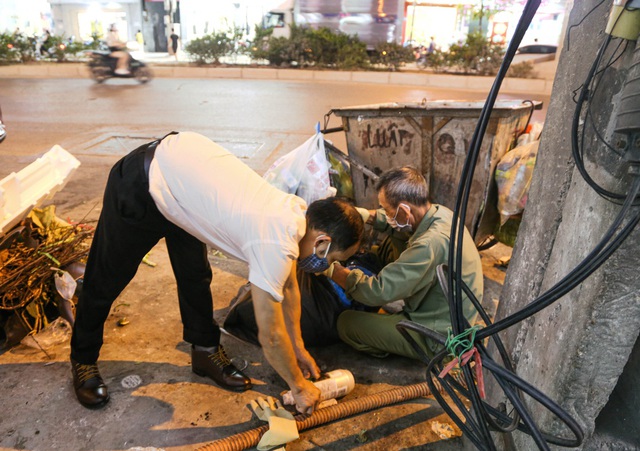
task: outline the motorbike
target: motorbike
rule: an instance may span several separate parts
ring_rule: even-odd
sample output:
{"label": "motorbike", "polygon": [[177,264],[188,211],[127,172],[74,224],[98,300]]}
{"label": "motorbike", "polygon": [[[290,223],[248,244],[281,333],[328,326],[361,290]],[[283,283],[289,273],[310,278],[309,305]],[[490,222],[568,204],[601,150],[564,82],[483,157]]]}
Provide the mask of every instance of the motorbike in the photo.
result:
{"label": "motorbike", "polygon": [[2,112],[0,108],[0,142],[1,142],[5,139],[6,135],[6,129],[2,119]]}
{"label": "motorbike", "polygon": [[152,74],[150,69],[144,62],[137,60],[130,56],[129,69],[130,74],[115,74],[117,58],[110,56],[109,51],[92,51],[90,54],[90,59],[88,64],[92,78],[98,83],[102,83],[109,78],[134,78],[141,83],[146,83],[152,79]]}

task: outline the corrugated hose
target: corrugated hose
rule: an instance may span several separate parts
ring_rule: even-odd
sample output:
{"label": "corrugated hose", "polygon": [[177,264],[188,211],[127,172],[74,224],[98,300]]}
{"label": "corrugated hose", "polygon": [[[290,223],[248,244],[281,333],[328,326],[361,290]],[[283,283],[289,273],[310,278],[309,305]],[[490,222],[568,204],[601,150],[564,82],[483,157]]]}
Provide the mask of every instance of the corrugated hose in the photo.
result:
{"label": "corrugated hose", "polygon": [[[295,417],[298,430],[301,431],[353,415],[405,401],[425,396],[429,396],[431,392],[427,383],[421,383],[387,390],[382,392],[343,402],[323,409],[317,410],[309,417],[299,415]],[[264,433],[269,429],[268,424],[218,440],[197,448],[197,451],[239,451],[255,447]]]}

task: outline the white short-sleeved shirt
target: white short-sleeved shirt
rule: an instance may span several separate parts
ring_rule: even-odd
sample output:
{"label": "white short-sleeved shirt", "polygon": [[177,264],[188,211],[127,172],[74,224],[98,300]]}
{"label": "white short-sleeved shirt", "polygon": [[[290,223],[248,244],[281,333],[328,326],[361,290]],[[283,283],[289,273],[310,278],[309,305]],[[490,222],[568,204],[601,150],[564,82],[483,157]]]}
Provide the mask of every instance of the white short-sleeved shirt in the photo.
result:
{"label": "white short-sleeved shirt", "polygon": [[236,157],[216,143],[199,134],[190,131],[165,137],[157,148],[149,170],[149,180],[150,192],[160,212],[170,221],[205,243],[239,259],[249,264],[249,281],[272,295],[278,301],[283,300],[283,288],[291,269],[293,260],[299,256],[298,244],[306,230],[306,202],[297,196],[285,193],[272,186]]}

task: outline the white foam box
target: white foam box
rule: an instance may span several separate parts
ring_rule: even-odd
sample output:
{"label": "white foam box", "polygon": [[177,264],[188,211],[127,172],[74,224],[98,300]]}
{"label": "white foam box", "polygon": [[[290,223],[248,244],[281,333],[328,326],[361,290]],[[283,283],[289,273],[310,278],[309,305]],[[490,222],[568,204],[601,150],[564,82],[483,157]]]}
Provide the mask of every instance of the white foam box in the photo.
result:
{"label": "white foam box", "polygon": [[43,202],[50,199],[65,186],[72,173],[80,166],[80,162],[71,154],[60,146],[56,144],[53,148],[23,169],[16,173],[12,173],[0,181],[0,238],[8,232],[27,216],[32,209],[37,207]]}

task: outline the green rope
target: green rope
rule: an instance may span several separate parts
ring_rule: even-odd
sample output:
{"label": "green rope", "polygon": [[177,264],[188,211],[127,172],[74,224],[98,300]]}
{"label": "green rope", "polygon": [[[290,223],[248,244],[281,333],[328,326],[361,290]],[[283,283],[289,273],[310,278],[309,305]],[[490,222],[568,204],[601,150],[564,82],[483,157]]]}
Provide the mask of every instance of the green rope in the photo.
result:
{"label": "green rope", "polygon": [[[470,350],[474,347],[475,336],[480,327],[481,326],[474,326],[455,336],[454,337],[451,328],[448,329],[448,336],[445,345],[451,356],[457,357],[459,362],[463,361],[461,356]],[[466,337],[470,336],[470,338]]]}

